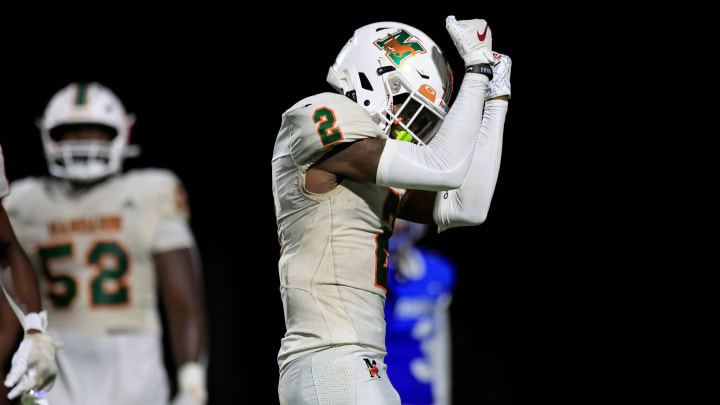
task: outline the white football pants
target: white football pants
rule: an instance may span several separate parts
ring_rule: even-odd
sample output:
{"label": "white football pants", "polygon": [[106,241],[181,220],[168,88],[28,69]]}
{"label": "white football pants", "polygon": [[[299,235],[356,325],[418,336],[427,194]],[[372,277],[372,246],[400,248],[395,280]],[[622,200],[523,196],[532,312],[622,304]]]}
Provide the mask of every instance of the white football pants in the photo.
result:
{"label": "white football pants", "polygon": [[384,362],[384,354],[358,346],[346,345],[326,349],[292,361],[281,371],[278,391],[281,405],[349,405],[362,404],[385,405],[401,405],[400,396],[392,385],[387,374],[387,367]]}
{"label": "white football pants", "polygon": [[47,398],[51,405],[168,405],[169,389],[166,371],[164,367],[162,345],[160,337],[144,335],[114,335],[92,336],[77,334],[64,330],[53,329],[48,331],[55,339],[65,343],[56,353],[59,371],[59,375]]}

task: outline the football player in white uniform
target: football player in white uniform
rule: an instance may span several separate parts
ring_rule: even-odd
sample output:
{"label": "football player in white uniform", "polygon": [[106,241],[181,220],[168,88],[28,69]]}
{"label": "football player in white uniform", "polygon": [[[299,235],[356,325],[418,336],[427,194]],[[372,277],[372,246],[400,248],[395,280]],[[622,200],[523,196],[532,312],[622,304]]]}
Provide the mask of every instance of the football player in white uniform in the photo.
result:
{"label": "football player in white uniform", "polygon": [[49,329],[66,345],[56,356],[61,374],[48,398],[52,405],[143,404],[168,404],[169,388],[163,360],[161,320],[158,308],[158,290],[167,311],[168,331],[178,370],[179,393],[173,403],[202,404],[206,402],[205,369],[206,326],[200,272],[193,234],[188,224],[189,212],[185,194],[178,178],[168,170],[152,169],[122,171],[122,161],[128,154],[128,142],[133,119],[114,92],[98,83],[72,83],[56,93],[49,102],[39,125],[51,177],[23,179],[12,183],[13,193],[3,202],[19,238],[40,275],[44,304],[50,315]]}
{"label": "football player in white uniform", "polygon": [[487,215],[499,168],[503,128],[509,96],[499,89],[509,88],[509,78],[499,74],[495,79],[490,29],[484,19],[458,21],[451,15],[445,25],[466,65],[462,86],[452,108],[448,108],[452,86],[452,73],[441,50],[428,36],[415,27],[395,22],[374,23],[357,29],[328,71],[328,81],[339,93],[323,93],[303,99],[284,113],[272,156],[272,184],[281,252],[279,263],[280,290],[285,312],[286,331],[278,356],[280,373],[278,391],[281,404],[401,404],[386,372],[384,307],[387,285],[388,242],[396,216],[416,222],[437,223],[440,229],[481,224]]}
{"label": "football player in white uniform", "polygon": [[[57,375],[57,368],[55,360],[55,349],[61,345],[46,333],[47,323],[47,313],[42,310],[37,278],[28,258],[16,237],[6,213],[0,204],[0,284],[4,294],[0,294],[0,304],[9,303],[25,332],[23,340],[12,358],[12,367],[4,381],[4,386],[10,388],[6,398],[13,399],[22,395],[23,404],[46,404],[46,394],[53,385]],[[6,304],[0,316],[0,328],[3,332],[0,352],[6,357],[15,343],[17,324],[8,314],[10,310]],[[0,200],[4,199],[10,191],[4,167],[4,158],[0,146]]]}

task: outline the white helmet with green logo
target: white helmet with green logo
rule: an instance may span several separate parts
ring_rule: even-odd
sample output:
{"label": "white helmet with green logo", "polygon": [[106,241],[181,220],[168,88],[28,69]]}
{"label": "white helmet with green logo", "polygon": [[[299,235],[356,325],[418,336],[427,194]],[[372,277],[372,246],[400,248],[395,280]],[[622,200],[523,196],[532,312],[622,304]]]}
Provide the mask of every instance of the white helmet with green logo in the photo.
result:
{"label": "white helmet with green logo", "polygon": [[[439,127],[447,112],[452,89],[452,72],[444,55],[435,42],[419,29],[398,22],[380,22],[361,27],[355,31],[353,36],[340,52],[328,73],[327,80],[336,90],[349,97],[365,108],[384,133],[389,136],[394,123],[397,138],[411,137],[420,144],[429,142]],[[393,111],[395,104],[403,104],[397,111]]]}
{"label": "white helmet with green logo", "polygon": [[[91,83],[72,83],[60,90],[51,98],[39,123],[45,153],[51,175],[62,178],[80,182],[89,182],[119,172],[124,158],[129,155],[128,144],[130,130],[135,118],[127,114],[122,102],[111,90],[96,82]],[[63,139],[62,135],[64,130],[79,126],[98,126],[110,134],[110,140],[86,139]]]}

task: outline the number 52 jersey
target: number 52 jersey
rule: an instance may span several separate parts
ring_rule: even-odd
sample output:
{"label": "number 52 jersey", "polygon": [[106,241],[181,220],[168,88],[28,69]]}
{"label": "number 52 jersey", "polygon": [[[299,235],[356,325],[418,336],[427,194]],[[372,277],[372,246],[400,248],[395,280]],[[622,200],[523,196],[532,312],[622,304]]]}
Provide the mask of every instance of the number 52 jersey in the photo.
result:
{"label": "number 52 jersey", "polygon": [[272,161],[272,184],[281,253],[279,264],[280,291],[285,313],[286,334],[282,340],[278,361],[281,371],[290,360],[328,347],[347,344],[361,345],[385,353],[385,332],[384,307],[387,284],[388,243],[399,202],[405,191],[358,182],[345,177],[333,191],[317,195],[304,188],[307,170],[334,147],[366,138],[384,138],[378,127],[363,108],[340,94],[322,93],[300,101],[283,114],[282,124],[275,144]]}
{"label": "number 52 jersey", "polygon": [[194,242],[189,227],[183,227],[189,217],[184,191],[178,179],[169,171],[157,169],[133,170],[110,178],[82,191],[71,189],[68,183],[52,178],[27,178],[12,183],[12,194],[2,200],[18,238],[38,272],[44,307],[48,310],[49,326],[86,334],[133,333],[159,335],[161,327],[157,306],[156,281],[153,253],[192,246]]}

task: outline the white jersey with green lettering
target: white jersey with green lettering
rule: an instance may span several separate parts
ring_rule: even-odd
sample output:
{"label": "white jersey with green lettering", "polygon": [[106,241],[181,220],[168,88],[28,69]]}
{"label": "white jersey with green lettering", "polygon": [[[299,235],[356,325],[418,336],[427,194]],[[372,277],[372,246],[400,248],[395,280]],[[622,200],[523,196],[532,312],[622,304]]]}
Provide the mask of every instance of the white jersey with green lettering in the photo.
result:
{"label": "white jersey with green lettering", "polygon": [[346,178],[332,191],[317,195],[305,189],[305,177],[308,169],[334,147],[366,138],[386,138],[362,107],[340,94],[324,93],[300,101],[283,114],[281,127],[275,145],[272,160],[272,184],[281,253],[279,264],[280,287],[285,315],[286,333],[282,341],[277,361],[281,370],[293,359],[333,346],[354,344],[385,353],[385,331],[384,310],[387,282],[388,242],[399,203],[406,190],[383,187]]}
{"label": "white jersey with green lettering", "polygon": [[0,199],[4,197],[9,194],[9,186],[5,171],[4,164],[4,158],[1,145],[0,148]]}
{"label": "white jersey with green lettering", "polygon": [[182,185],[175,175],[168,171],[159,169],[142,169],[113,176],[85,190],[72,189],[67,182],[54,178],[27,178],[12,183],[13,193],[4,199],[3,203],[20,242],[38,271],[44,307],[48,310],[49,327],[92,335],[122,333],[159,335],[161,330],[157,298],[157,284],[153,253],[192,246],[194,242],[190,232],[173,232],[168,229],[183,229],[169,224],[186,224],[189,214]]}

